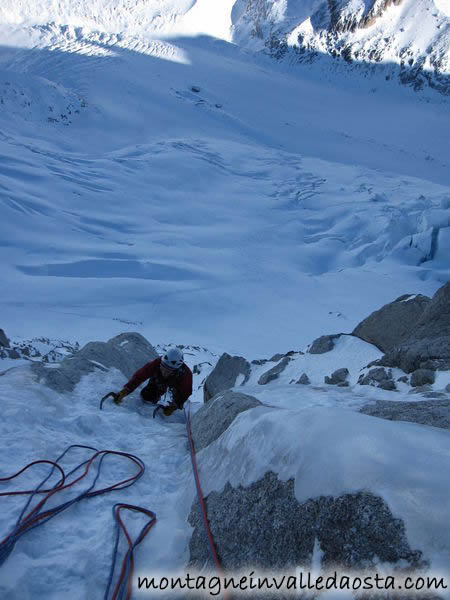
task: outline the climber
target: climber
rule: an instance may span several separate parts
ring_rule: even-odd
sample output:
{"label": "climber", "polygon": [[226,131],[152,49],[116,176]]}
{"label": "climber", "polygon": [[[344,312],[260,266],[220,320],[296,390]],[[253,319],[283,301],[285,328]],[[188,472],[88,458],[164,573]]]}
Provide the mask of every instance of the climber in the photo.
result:
{"label": "climber", "polygon": [[132,392],[142,383],[148,379],[148,383],[140,392],[143,402],[157,404],[161,401],[163,405],[162,409],[165,415],[169,416],[177,409],[181,409],[186,401],[192,393],[192,372],[184,362],[183,352],[178,348],[171,348],[163,355],[146,364],[134,374],[128,382],[114,398],[114,402],[118,405],[122,402],[123,398]]}

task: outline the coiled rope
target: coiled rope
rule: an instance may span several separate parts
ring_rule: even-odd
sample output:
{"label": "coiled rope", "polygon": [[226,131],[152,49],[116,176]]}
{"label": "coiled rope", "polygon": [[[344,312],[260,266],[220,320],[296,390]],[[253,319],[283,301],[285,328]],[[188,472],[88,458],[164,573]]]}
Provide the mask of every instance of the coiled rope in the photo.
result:
{"label": "coiled rope", "polygon": [[[11,496],[25,494],[30,496],[22,510],[13,529],[0,543],[0,566],[4,563],[12,551],[16,543],[24,534],[41,525],[79,501],[115,490],[124,489],[134,484],[144,474],[145,466],[142,460],[135,455],[124,452],[109,450],[98,450],[92,447],[83,445],[70,445],[55,461],[43,460],[33,461],[11,476],[0,478],[0,482],[10,481],[37,464],[48,464],[52,466],[50,472],[34,490],[17,490],[5,492],[0,492],[0,496]],[[105,598],[107,600],[114,575],[119,539],[121,529],[124,533],[128,543],[128,549],[123,560],[121,572],[113,593],[112,600],[129,600],[131,593],[133,566],[133,553],[135,548],[144,538],[156,521],[154,513],[140,507],[126,504],[117,504],[112,508],[117,530],[112,562]],[[96,490],[94,488],[100,476],[104,459],[109,455],[123,457],[130,461],[137,466],[137,472],[133,475],[112,485]],[[96,459],[98,459],[97,471],[92,483],[88,488],[72,499],[46,510],[44,508],[49,499],[57,493],[72,487],[87,475]],[[149,520],[142,529],[137,539],[133,542],[120,516],[121,509],[126,509],[140,512],[148,516]],[[80,464],[67,474],[58,463],[73,448],[87,449],[92,451],[91,457]],[[56,469],[62,477],[55,485],[47,489],[42,489]],[[37,503],[35,507],[26,514],[32,500],[38,494],[45,494],[44,498]],[[69,481],[71,476],[84,468],[80,475]]]}

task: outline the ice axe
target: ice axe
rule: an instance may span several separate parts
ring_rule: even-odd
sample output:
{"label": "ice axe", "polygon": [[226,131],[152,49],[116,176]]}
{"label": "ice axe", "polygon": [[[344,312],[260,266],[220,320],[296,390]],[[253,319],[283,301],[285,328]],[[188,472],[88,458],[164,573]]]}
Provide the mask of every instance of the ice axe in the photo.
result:
{"label": "ice axe", "polygon": [[110,397],[112,397],[114,401],[116,400],[120,393],[110,392],[103,397],[100,402],[100,410],[102,410],[104,401]]}

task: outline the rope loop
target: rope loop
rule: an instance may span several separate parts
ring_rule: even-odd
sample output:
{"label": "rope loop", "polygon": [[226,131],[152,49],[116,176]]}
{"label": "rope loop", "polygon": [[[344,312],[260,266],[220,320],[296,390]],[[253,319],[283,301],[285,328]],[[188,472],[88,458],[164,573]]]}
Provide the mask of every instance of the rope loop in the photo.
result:
{"label": "rope loop", "polygon": [[[69,446],[55,461],[45,460],[33,461],[12,475],[0,479],[0,483],[11,481],[32,467],[38,464],[50,464],[51,468],[47,476],[32,490],[16,490],[0,493],[0,496],[12,496],[26,494],[30,495],[18,518],[14,527],[7,536],[0,541],[0,568],[13,550],[16,543],[24,534],[41,525],[79,501],[129,487],[141,478],[145,470],[145,463],[138,457],[129,453],[110,450],[100,450],[89,446],[73,444]],[[105,596],[107,600],[113,579],[118,547],[120,531],[123,531],[128,543],[128,549],[123,560],[121,572],[111,600],[129,600],[131,596],[133,568],[133,555],[135,547],[140,544],[156,521],[155,514],[147,509],[129,504],[120,503],[114,505],[113,512],[117,531],[109,579]],[[115,456],[124,458],[131,462],[137,469],[133,475],[111,485],[98,489],[94,489],[100,476],[104,460],[108,456]],[[88,475],[96,460],[96,472],[92,482],[89,487],[70,500],[59,504],[45,510],[45,505],[55,494],[72,487]],[[147,516],[148,520],[140,532],[136,540],[132,541],[120,515],[121,510],[125,509],[139,512]],[[87,449],[92,452],[91,456],[66,474],[59,463],[72,448]],[[48,488],[43,487],[57,470],[61,476],[56,484]],[[30,505],[33,499],[37,494],[44,494],[43,498],[30,510]]]}

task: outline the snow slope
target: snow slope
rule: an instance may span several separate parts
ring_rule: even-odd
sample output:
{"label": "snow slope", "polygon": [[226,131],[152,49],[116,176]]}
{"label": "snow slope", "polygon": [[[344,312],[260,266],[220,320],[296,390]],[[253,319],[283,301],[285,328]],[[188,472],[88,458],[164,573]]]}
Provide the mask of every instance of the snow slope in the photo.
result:
{"label": "snow slope", "polygon": [[104,339],[123,330],[120,319],[130,322],[147,337],[199,344],[234,352],[267,353],[301,347],[323,332],[350,330],[372,310],[406,292],[432,294],[448,276],[448,109],[446,102],[430,96],[425,103],[404,89],[371,91],[371,82],[354,79],[347,90],[323,85],[313,76],[280,70],[270,58],[256,57],[232,45],[209,38],[160,40],[127,33],[110,33],[52,23],[44,26],[2,25],[4,45],[0,50],[0,140],[2,207],[2,315],[10,336],[74,338],[83,343],[93,338]]}
{"label": "snow slope", "polygon": [[6,24],[36,26],[48,23],[54,23],[58,25],[81,26],[94,30],[106,31],[110,33],[127,32],[144,35],[196,35],[203,33],[227,40],[231,40],[231,11],[235,0],[217,0],[214,4],[206,0],[136,0],[132,2],[128,0],[94,0],[89,2],[85,0],[59,0],[57,7],[47,0],[37,0],[33,2],[25,0],[4,0],[0,8],[0,22]]}

